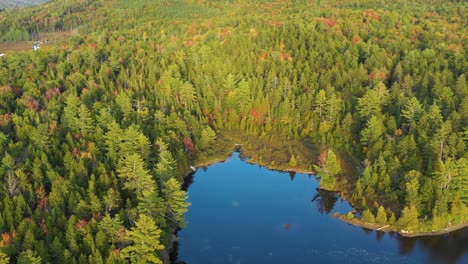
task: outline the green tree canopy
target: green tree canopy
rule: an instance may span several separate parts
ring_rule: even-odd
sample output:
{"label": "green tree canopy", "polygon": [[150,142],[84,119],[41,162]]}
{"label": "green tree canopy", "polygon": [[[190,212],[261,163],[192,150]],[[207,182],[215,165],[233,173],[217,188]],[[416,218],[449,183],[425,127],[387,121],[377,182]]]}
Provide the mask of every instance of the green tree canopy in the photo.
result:
{"label": "green tree canopy", "polygon": [[128,231],[125,238],[133,242],[133,244],[124,248],[121,253],[124,258],[129,259],[131,263],[151,263],[162,264],[162,262],[156,253],[165,247],[160,243],[160,239],[161,231],[155,223],[151,217],[144,215],[139,215],[139,219],[135,222],[135,226]]}

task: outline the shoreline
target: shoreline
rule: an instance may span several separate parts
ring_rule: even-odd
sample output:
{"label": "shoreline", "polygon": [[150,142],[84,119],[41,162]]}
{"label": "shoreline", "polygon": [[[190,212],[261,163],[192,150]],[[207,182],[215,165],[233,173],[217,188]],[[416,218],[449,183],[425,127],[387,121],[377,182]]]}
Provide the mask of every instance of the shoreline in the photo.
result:
{"label": "shoreline", "polygon": [[455,225],[452,225],[440,230],[424,231],[418,232],[414,232],[398,229],[397,227],[387,224],[381,224],[364,222],[359,218],[348,219],[343,215],[338,213],[334,213],[333,216],[348,224],[364,228],[371,230],[384,232],[388,233],[389,232],[394,232],[404,237],[412,237],[433,236],[437,236],[447,234],[454,231],[462,229],[468,227],[468,222],[463,223]]}
{"label": "shoreline", "polygon": [[[445,234],[468,227],[468,222],[463,223],[446,227],[444,229],[421,232],[414,232],[403,230],[401,230],[394,226],[386,224],[385,225],[365,222],[359,219],[361,218],[346,219],[345,215],[335,213],[333,216],[349,224],[360,227],[376,231],[389,232],[394,232],[399,234],[404,237],[436,236]],[[231,156],[233,152],[237,151],[241,153],[241,159],[252,165],[258,165],[266,168],[270,170],[274,170],[287,173],[291,173],[291,172],[304,174],[315,175],[315,173],[299,167],[297,168],[285,167],[269,164],[260,160],[253,160],[249,155],[249,150],[243,149],[237,143],[228,155],[227,153],[225,157],[219,156],[198,161],[193,166],[197,169],[194,171],[192,170],[184,176],[184,180],[189,175],[196,172],[200,168],[207,167],[217,163],[221,163],[226,161]],[[347,202],[354,208],[352,204],[348,200],[346,195],[342,195],[347,191],[338,189],[333,190],[320,187],[320,189],[328,191],[336,192],[341,198]]]}
{"label": "shoreline", "polygon": [[[286,173],[291,173],[291,172],[300,174],[304,174],[315,175],[315,172],[311,171],[297,169],[291,168],[283,168],[279,166],[274,166],[268,165],[262,162],[252,162],[250,158],[249,159],[245,159],[245,157],[250,157],[247,155],[243,155],[244,151],[238,150],[241,154],[241,159],[246,162],[252,165],[256,165],[267,168],[267,169]],[[195,171],[199,169],[200,168],[208,167],[215,164],[224,162],[231,156],[229,156],[225,158],[220,158],[220,157],[207,160],[198,162],[197,162],[192,166],[196,169]],[[329,191],[339,192],[339,190],[333,190],[323,189]],[[186,173],[186,175],[190,174],[194,170],[190,170],[190,172]],[[237,151],[235,148],[231,153],[231,154]]]}

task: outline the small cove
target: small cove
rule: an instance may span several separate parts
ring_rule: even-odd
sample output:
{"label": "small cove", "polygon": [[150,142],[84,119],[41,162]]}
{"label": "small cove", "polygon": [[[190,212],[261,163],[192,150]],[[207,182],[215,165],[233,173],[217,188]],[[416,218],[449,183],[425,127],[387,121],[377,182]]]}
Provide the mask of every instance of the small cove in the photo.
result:
{"label": "small cove", "polygon": [[209,166],[206,170],[200,169],[187,181],[189,200],[192,204],[186,216],[188,224],[178,232],[178,242],[174,245],[173,256],[173,263],[363,263],[468,263],[468,232],[466,228],[443,236],[415,238],[405,238],[393,233],[387,234],[349,225],[331,216],[335,212],[346,213],[352,209],[350,205],[334,193],[318,190],[319,183],[315,176],[274,171],[242,161],[236,151],[227,161]]}

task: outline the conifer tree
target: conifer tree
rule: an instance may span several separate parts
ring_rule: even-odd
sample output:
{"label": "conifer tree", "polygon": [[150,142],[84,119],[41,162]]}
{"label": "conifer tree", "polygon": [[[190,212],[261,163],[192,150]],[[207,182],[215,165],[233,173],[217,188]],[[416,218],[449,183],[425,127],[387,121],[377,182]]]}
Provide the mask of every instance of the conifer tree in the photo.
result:
{"label": "conifer tree", "polygon": [[382,224],[386,224],[387,222],[387,216],[385,210],[383,206],[379,206],[375,220],[376,223]]}
{"label": "conifer tree", "polygon": [[326,152],[322,152],[319,159],[319,165],[314,165],[314,168],[317,172],[317,176],[321,178],[320,184],[322,188],[329,189],[334,189],[336,186],[336,181],[335,177],[341,172],[341,166],[337,158],[335,153],[331,149]]}
{"label": "conifer tree", "polygon": [[42,262],[42,260],[40,256],[37,256],[37,253],[34,251],[30,250],[26,250],[21,253],[18,258],[17,261],[18,264],[41,264]]}
{"label": "conifer tree", "polygon": [[133,244],[124,248],[121,253],[123,257],[130,260],[130,263],[151,263],[162,264],[162,262],[158,256],[157,257],[157,252],[165,248],[160,242],[160,237],[161,231],[155,223],[151,217],[141,214],[136,222],[134,227],[127,231],[126,238],[127,239],[133,242]]}
{"label": "conifer tree", "polygon": [[182,227],[185,225],[184,219],[184,215],[187,211],[190,203],[186,201],[187,195],[185,191],[181,190],[181,186],[179,182],[175,179],[171,178],[164,183],[164,188],[163,190],[165,198],[167,202],[167,207],[166,212],[173,221],[177,224]]}
{"label": "conifer tree", "polygon": [[0,252],[0,264],[9,264],[10,262],[10,257],[5,253],[1,251]]}
{"label": "conifer tree", "polygon": [[158,144],[160,148],[159,155],[159,159],[155,169],[156,175],[157,175],[159,179],[163,180],[163,181],[175,176],[175,166],[176,162],[168,148],[167,144],[165,143],[160,139],[156,142]]}
{"label": "conifer tree", "polygon": [[373,223],[375,222],[375,218],[372,212],[368,209],[367,209],[363,212],[362,216],[362,220],[366,222]]}
{"label": "conifer tree", "polygon": [[419,225],[418,214],[416,207],[412,206],[408,207],[409,206],[405,206],[402,212],[402,216],[398,219],[397,224],[400,228],[411,231],[416,231]]}
{"label": "conifer tree", "polygon": [[138,195],[136,196],[141,196],[143,191],[148,188],[155,185],[155,183],[148,171],[144,167],[144,163],[140,155],[135,153],[136,154],[129,154],[119,161],[118,176],[124,180],[124,188],[132,190]]}

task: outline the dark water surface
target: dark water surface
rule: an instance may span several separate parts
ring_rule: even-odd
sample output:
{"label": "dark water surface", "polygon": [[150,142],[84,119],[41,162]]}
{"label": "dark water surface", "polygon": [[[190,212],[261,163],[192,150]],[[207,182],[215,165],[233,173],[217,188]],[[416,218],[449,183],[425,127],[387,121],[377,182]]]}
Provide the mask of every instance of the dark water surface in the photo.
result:
{"label": "dark water surface", "polygon": [[346,213],[352,209],[349,204],[332,192],[317,191],[318,183],[315,177],[304,174],[292,174],[273,171],[255,165],[251,165],[241,160],[238,153],[234,153],[227,161],[210,166],[206,171],[198,170],[187,185],[191,205],[186,216],[188,223],[186,227],[178,232],[179,241],[175,245],[172,256],[174,263],[196,264],[201,263],[233,263],[237,264],[256,263],[380,263],[468,263],[468,228],[443,236],[419,238],[404,238],[398,235],[372,231],[350,225],[332,217],[333,212]]}

